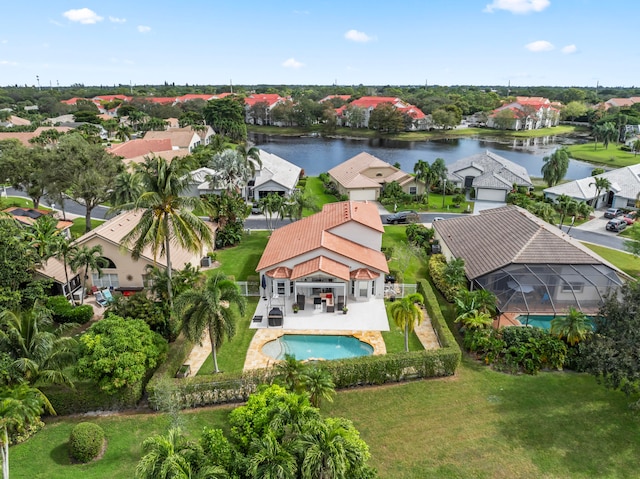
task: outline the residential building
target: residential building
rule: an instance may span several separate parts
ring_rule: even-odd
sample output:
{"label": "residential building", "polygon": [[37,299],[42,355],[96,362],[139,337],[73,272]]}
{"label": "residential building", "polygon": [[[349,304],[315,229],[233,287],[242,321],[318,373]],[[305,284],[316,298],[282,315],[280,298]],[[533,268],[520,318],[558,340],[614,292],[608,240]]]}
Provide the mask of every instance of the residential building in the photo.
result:
{"label": "residential building", "polygon": [[276,155],[272,154],[260,149],[259,153],[261,165],[256,165],[256,170],[254,178],[249,182],[247,195],[250,200],[257,201],[269,194],[273,193],[288,197],[294,192],[302,173],[302,169],[290,162]]}
{"label": "residential building", "polygon": [[211,141],[211,137],[215,134],[211,127],[207,126],[207,129],[202,133],[194,131],[191,127],[179,128],[173,128],[163,131],[150,131],[145,134],[144,139],[146,140],[169,139],[174,149],[185,149],[191,152],[199,145],[207,145]]}
{"label": "residential building", "polygon": [[[371,114],[379,105],[386,103],[390,104],[395,108],[412,119],[411,124],[408,129],[413,130],[425,130],[429,128],[430,122],[424,113],[418,108],[396,97],[387,97],[365,96],[344,105],[336,110],[336,113],[340,124],[344,126],[348,126],[368,128]],[[361,109],[363,114],[362,123],[354,124],[352,119],[349,114],[349,107],[355,107]]]}
{"label": "residential building", "polygon": [[[274,107],[279,104],[284,103],[287,99],[277,94],[257,94],[253,93],[245,98],[245,119],[246,123],[261,125],[271,125],[272,123],[271,113]],[[257,108],[256,105],[262,105],[264,109]]]}
{"label": "residential building", "polygon": [[[557,126],[559,122],[559,117],[560,105],[552,103],[549,99],[542,97],[522,97],[518,96],[516,101],[503,105],[492,111],[488,118],[487,126],[491,128],[502,128],[516,130],[529,130]],[[495,117],[504,110],[508,110],[512,113],[513,119],[510,125],[503,125]]]}

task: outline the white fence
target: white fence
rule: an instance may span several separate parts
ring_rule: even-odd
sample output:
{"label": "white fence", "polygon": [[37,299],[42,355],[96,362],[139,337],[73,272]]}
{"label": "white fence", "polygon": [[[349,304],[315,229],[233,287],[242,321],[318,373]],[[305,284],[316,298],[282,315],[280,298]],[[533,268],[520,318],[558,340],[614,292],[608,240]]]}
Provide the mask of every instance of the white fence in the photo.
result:
{"label": "white fence", "polygon": [[[386,283],[384,291],[384,297],[387,299],[394,297],[395,298],[400,298],[416,292],[417,288],[416,284],[390,283]],[[240,289],[241,294],[245,296],[259,297],[262,293],[260,285],[258,281],[240,281],[236,283]]]}

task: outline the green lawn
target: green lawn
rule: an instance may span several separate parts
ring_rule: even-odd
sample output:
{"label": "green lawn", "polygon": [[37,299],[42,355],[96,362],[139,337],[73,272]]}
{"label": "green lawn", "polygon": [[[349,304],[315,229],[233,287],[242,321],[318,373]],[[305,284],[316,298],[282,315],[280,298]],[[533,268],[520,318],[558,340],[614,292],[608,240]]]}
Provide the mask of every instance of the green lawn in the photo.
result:
{"label": "green lawn", "polygon": [[[608,478],[637,477],[637,459],[640,455],[640,436],[638,432],[638,417],[627,407],[631,400],[620,393],[607,391],[590,376],[571,373],[542,373],[536,376],[516,376],[498,373],[465,359],[454,378],[424,380],[380,387],[340,391],[334,401],[323,405],[323,414],[350,418],[370,447],[373,466],[377,468],[381,479],[463,478]],[[105,429],[109,445],[102,460],[86,465],[69,465],[67,441],[73,425],[88,418],[66,418],[49,423],[45,429],[25,443],[11,448],[10,453],[12,478],[46,479],[133,477],[135,466],[141,455],[141,443],[149,435],[166,432],[168,420],[164,415],[131,415],[89,418]],[[196,437],[204,425],[227,428],[226,418],[231,406],[197,409],[184,414],[184,429]]]}
{"label": "green lawn", "polygon": [[[73,220],[73,224],[70,229],[71,234],[73,238],[77,238],[81,236],[85,233],[86,226],[84,217],[79,217]],[[104,220],[91,219],[91,228],[93,229],[105,222]]]}
{"label": "green lawn", "polygon": [[[385,300],[385,307],[386,307],[390,331],[385,331],[381,332],[386,347],[387,353],[397,353],[405,351],[404,344],[404,330],[396,326],[394,320],[390,317],[389,309],[393,303]],[[415,333],[411,332],[409,336],[409,351],[416,351],[425,350]]]}
{"label": "green lawn", "polygon": [[[333,195],[325,193],[323,184],[318,177],[307,177],[304,193],[305,197],[313,199],[318,211],[320,211],[323,205],[329,203],[336,202],[337,200]],[[315,212],[309,209],[305,209],[303,212],[303,216],[309,216]]]}
{"label": "green lawn", "polygon": [[[249,345],[256,331],[255,329],[250,329],[251,320],[255,312],[259,299],[256,297],[249,297],[245,314],[237,323],[236,334],[231,341],[225,341],[218,353],[218,363],[220,371],[229,373],[242,372],[246,356]],[[210,355],[196,375],[203,375],[214,373],[214,368],[212,356]]]}
{"label": "green lawn", "polygon": [[[228,276],[233,276],[236,281],[246,281],[248,277],[257,275],[255,269],[264,250],[268,241],[269,231],[257,231],[253,230],[250,234],[244,234],[243,238],[240,244],[234,247],[216,250],[217,260],[220,264],[219,270]],[[217,270],[208,270],[211,272]]]}
{"label": "green lawn", "polygon": [[594,151],[594,143],[583,144],[571,145],[567,147],[571,157],[580,160],[612,167],[623,167],[639,163],[640,157],[637,156],[630,152],[622,151],[618,145],[614,144],[610,144],[606,150],[600,142]]}
{"label": "green lawn", "polygon": [[626,273],[636,278],[640,278],[640,259],[632,254],[598,245],[587,243],[582,243],[587,247]]}
{"label": "green lawn", "polygon": [[[10,207],[33,208],[33,201],[29,199],[21,197],[7,196],[9,197],[0,198],[0,207],[3,209]],[[48,210],[50,209],[43,206],[40,206],[40,209]]]}
{"label": "green lawn", "polygon": [[397,225],[395,226],[384,226],[385,232],[382,239],[382,246],[385,248],[393,247],[393,253],[389,263],[389,269],[402,272],[402,278],[398,278],[399,282],[415,284],[418,278],[424,278],[427,274],[426,263],[414,253],[408,246],[406,235],[406,226]]}
{"label": "green lawn", "polygon": [[[398,201],[395,205],[397,206],[396,211],[411,210],[422,212],[428,212],[432,213],[436,212],[451,213],[461,213],[467,209],[467,205],[473,212],[474,202],[463,202],[457,207],[454,206],[453,199],[454,195],[446,195],[443,207],[442,194],[430,193],[428,204],[424,202],[411,202],[403,203]],[[394,204],[385,202],[384,205],[391,214],[394,210]]]}

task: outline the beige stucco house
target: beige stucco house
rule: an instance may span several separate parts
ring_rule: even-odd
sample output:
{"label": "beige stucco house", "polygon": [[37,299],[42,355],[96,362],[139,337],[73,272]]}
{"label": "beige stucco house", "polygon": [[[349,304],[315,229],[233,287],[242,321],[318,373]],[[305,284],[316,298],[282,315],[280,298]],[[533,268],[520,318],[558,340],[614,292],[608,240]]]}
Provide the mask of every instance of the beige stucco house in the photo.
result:
{"label": "beige stucco house", "polygon": [[424,193],[425,186],[423,182],[417,181],[415,177],[366,152],[363,152],[327,171],[331,178],[337,184],[338,192],[342,195],[347,195],[351,201],[374,201],[378,200],[385,185],[395,181],[400,185],[405,193],[413,195],[420,195]]}

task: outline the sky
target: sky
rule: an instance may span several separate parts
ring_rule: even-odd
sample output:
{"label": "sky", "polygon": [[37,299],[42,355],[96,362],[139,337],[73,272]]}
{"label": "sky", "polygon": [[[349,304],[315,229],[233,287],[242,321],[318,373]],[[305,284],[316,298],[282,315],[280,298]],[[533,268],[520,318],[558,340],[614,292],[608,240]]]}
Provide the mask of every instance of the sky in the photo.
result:
{"label": "sky", "polygon": [[2,0],[0,38],[0,86],[17,85],[42,86],[145,84],[255,85],[259,84],[320,85],[478,85],[549,86],[636,86],[640,84],[640,67],[635,20],[640,17],[640,2],[633,0],[340,0],[179,0],[77,1],[55,0]]}

